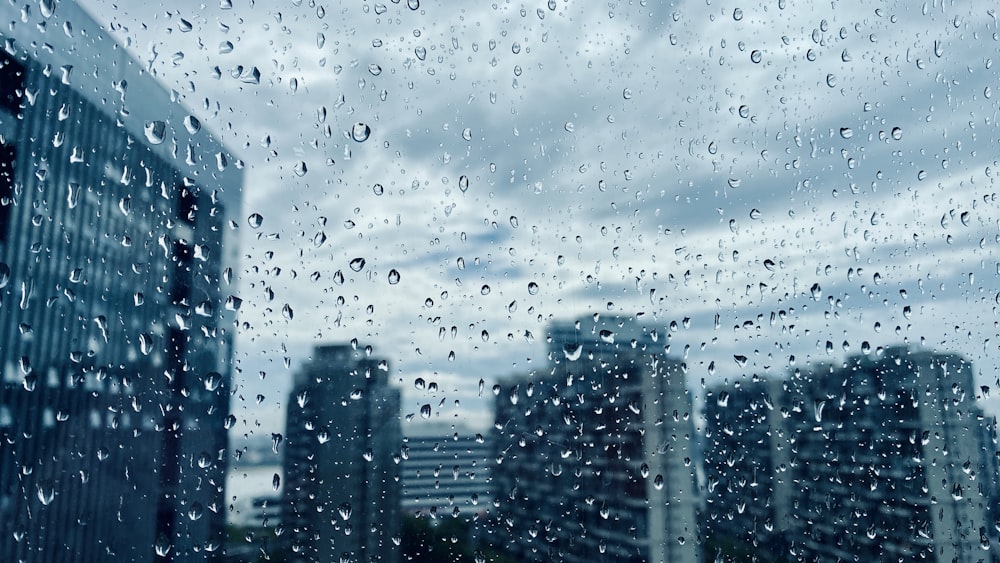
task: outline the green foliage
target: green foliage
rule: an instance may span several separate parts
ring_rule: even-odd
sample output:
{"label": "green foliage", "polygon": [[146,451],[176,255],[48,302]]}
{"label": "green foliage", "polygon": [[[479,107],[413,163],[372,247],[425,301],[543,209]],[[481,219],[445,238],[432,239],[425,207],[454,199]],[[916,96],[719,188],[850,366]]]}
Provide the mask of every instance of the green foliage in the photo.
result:
{"label": "green foliage", "polygon": [[226,526],[226,547],[223,561],[238,561],[242,563],[283,563],[289,560],[289,550],[287,544],[283,539],[275,534],[273,529],[246,528],[234,526]]}
{"label": "green foliage", "polygon": [[443,518],[434,520],[427,518],[404,517],[402,524],[402,535],[401,548],[403,561],[409,563],[517,563],[517,561],[487,546],[478,544],[473,523],[468,520],[453,518]]}

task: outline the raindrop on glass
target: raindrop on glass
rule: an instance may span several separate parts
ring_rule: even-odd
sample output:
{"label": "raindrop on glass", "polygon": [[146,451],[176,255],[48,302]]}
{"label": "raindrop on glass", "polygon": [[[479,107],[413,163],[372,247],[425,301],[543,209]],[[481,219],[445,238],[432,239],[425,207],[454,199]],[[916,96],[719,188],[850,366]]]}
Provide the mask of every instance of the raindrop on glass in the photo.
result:
{"label": "raindrop on glass", "polygon": [[360,143],[366,141],[370,137],[371,131],[370,127],[364,123],[358,122],[351,129],[350,135],[353,140]]}
{"label": "raindrop on glass", "polygon": [[166,132],[166,124],[162,121],[158,120],[147,122],[144,127],[144,132],[148,142],[154,145],[158,145],[164,143]]}

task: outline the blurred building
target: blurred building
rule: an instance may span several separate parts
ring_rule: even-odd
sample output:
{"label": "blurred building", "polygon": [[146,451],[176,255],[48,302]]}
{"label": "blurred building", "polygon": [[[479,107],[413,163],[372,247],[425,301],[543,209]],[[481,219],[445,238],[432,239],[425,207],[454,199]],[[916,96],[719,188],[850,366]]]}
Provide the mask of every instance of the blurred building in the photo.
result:
{"label": "blurred building", "polygon": [[585,317],[574,323],[551,325],[548,336],[550,365],[544,371],[502,382],[496,405],[493,478],[496,515],[494,544],[520,560],[580,562],[599,560],[688,563],[701,561],[696,518],[695,465],[690,456],[693,431],[690,394],[686,388],[684,363],[667,355],[664,329],[634,318],[614,317]]}
{"label": "blurred building", "polygon": [[372,348],[353,345],[328,345],[317,347],[310,362],[297,373],[289,402],[284,447],[284,496],[281,520],[291,544],[291,561],[370,561],[395,562],[399,560],[400,498],[401,425],[399,417],[400,393],[388,383],[388,363],[372,356]]}
{"label": "blurred building", "polygon": [[705,475],[705,505],[701,527],[708,556],[722,555],[722,560],[759,561],[780,561],[789,559],[789,548],[786,535],[789,527],[793,493],[792,453],[794,437],[790,432],[793,426],[786,421],[789,412],[784,402],[787,398],[782,381],[756,380],[713,388],[707,392],[704,405],[705,425],[704,471]]}
{"label": "blurred building", "polygon": [[239,213],[242,176],[228,151],[78,5],[67,0],[22,7],[3,4],[0,65],[0,561],[199,561],[221,546],[224,522],[224,483],[233,314],[223,307],[233,289],[223,269],[236,263],[235,234],[227,223]]}
{"label": "blurred building", "polygon": [[456,433],[449,437],[415,436],[404,438],[402,468],[402,507],[405,513],[412,515],[419,513],[425,515],[471,515],[483,513],[491,506],[489,471],[491,447],[482,435],[463,435]]}
{"label": "blurred building", "polygon": [[705,406],[712,452],[706,454],[709,483],[709,537],[716,546],[736,546],[734,553],[768,553],[756,549],[779,533],[788,559],[812,561],[879,560],[976,563],[989,560],[991,546],[996,546],[995,507],[997,477],[992,420],[987,420],[975,402],[972,365],[962,357],[894,347],[883,350],[873,358],[861,356],[849,358],[842,367],[823,365],[767,388],[752,385],[716,390]]}

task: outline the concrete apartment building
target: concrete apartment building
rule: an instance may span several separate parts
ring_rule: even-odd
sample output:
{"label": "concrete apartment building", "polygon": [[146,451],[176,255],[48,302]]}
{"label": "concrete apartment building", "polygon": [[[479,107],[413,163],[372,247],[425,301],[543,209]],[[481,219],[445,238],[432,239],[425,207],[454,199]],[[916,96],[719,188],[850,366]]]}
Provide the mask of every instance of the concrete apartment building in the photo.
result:
{"label": "concrete apartment building", "polygon": [[580,562],[607,560],[631,562],[693,563],[701,561],[696,516],[695,463],[692,459],[693,430],[690,395],[685,385],[685,364],[665,353],[665,328],[636,317],[594,317],[550,326],[548,333],[549,365],[535,373],[503,380],[497,401],[493,442],[496,456],[493,471],[495,518],[494,545],[521,560]]}

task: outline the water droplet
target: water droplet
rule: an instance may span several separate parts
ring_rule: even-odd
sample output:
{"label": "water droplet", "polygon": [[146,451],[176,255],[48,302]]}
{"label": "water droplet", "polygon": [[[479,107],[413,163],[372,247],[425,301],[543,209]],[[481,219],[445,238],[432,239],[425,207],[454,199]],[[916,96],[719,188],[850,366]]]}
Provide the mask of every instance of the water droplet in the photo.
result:
{"label": "water droplet", "polygon": [[47,19],[53,16],[57,4],[56,0],[39,0],[39,6],[40,12],[43,17]]}
{"label": "water droplet", "polygon": [[157,556],[162,557],[167,557],[172,548],[168,538],[162,535],[157,538],[157,539],[154,545],[154,549]]}
{"label": "water droplet", "polygon": [[368,66],[369,73],[373,75],[373,76],[377,76],[381,74],[382,73],[382,69],[378,64],[372,63]]}
{"label": "water droplet", "polygon": [[148,333],[141,333],[139,336],[139,340],[140,350],[143,355],[149,355],[152,350],[153,344],[153,337]]}
{"label": "water droplet", "polygon": [[376,196],[380,196],[383,195],[384,191],[384,187],[380,184],[376,183],[373,187],[373,191]]}
{"label": "water droplet", "polygon": [[826,82],[827,86],[832,88],[835,87],[837,82],[834,74],[831,73],[826,75]]}
{"label": "water droplet", "polygon": [[356,272],[360,272],[364,268],[366,264],[366,260],[362,257],[358,257],[350,261],[349,266],[352,271]]}
{"label": "water droplet", "polygon": [[741,8],[735,8],[733,12],[733,17],[734,21],[741,21],[743,18],[743,12]]}
{"label": "water droplet", "polygon": [[533,282],[529,282],[528,287],[528,291],[530,295],[535,295],[539,292],[539,287],[537,283]]}
{"label": "water droplet", "polygon": [[317,441],[321,444],[326,444],[330,439],[330,434],[324,430],[317,433]]}
{"label": "water droplet", "polygon": [[3,288],[7,286],[10,280],[11,276],[11,271],[9,266],[5,262],[0,262],[0,288]]}
{"label": "water droplet", "polygon": [[80,188],[80,184],[75,182],[69,182],[67,188],[68,188],[67,195],[67,203],[70,209],[76,208],[78,204],[81,191]]}
{"label": "water droplet", "polygon": [[741,184],[741,179],[735,178],[729,178],[728,183],[729,187],[735,189],[735,188],[739,188]]}
{"label": "water droplet", "polygon": [[407,7],[411,10],[415,10],[419,9],[419,0],[407,0]]}
{"label": "water droplet", "polygon": [[302,177],[307,174],[308,169],[306,163],[303,161],[299,161],[293,166],[293,171],[297,176]]}
{"label": "water droplet", "polygon": [[280,474],[274,473],[272,479],[272,488],[274,491],[278,491],[280,489],[281,479],[279,475]]}
{"label": "water droplet", "polygon": [[40,483],[36,486],[37,497],[43,505],[47,506],[53,502],[55,494],[55,490],[52,484],[48,482]]}
{"label": "water droplet", "polygon": [[196,521],[202,518],[203,514],[203,509],[202,505],[198,502],[194,502],[189,508],[187,513],[188,517],[191,521]]}
{"label": "water droplet", "polygon": [[488,284],[484,284],[481,288],[481,295],[486,295],[490,294],[491,290],[490,286]]}
{"label": "water droplet", "polygon": [[899,127],[893,127],[891,131],[891,137],[895,140],[901,140],[902,136],[902,129]]}
{"label": "water droplet", "polygon": [[420,409],[420,414],[422,418],[427,419],[431,418],[432,410],[430,404],[424,404]]}
{"label": "water droplet", "polygon": [[147,139],[151,144],[156,145],[162,144],[165,140],[166,128],[166,124],[162,121],[156,120],[145,123],[144,132]]}
{"label": "water droplet", "polygon": [[418,390],[424,390],[426,387],[426,383],[424,379],[419,377],[414,380],[414,387]]}
{"label": "water droplet", "polygon": [[575,343],[566,343],[563,348],[564,355],[568,361],[576,361],[581,357],[583,348],[581,344]]}
{"label": "water droplet", "polygon": [[632,90],[629,88],[624,88],[623,91],[622,95],[624,99],[628,100],[632,98],[633,94]]}
{"label": "water droplet", "polygon": [[224,428],[228,430],[232,428],[236,424],[237,420],[234,415],[231,414],[226,416],[224,420]]}
{"label": "water droplet", "polygon": [[611,331],[606,329],[602,329],[599,333],[600,341],[607,343],[613,343],[615,338],[615,333]]}
{"label": "water droplet", "polygon": [[753,63],[757,64],[761,62],[762,58],[762,52],[759,50],[753,50],[751,53],[750,58]]}
{"label": "water droplet", "polygon": [[216,372],[210,372],[205,375],[203,382],[204,387],[207,391],[212,392],[216,391],[220,387],[222,380],[222,375]]}
{"label": "water droplet", "polygon": [[287,320],[293,320],[294,314],[292,307],[287,303],[283,305],[282,312],[283,317]]}
{"label": "water droplet", "polygon": [[463,193],[467,191],[469,187],[469,178],[463,174],[459,179],[459,188]]}
{"label": "water droplet", "polygon": [[841,128],[840,129],[840,136],[844,139],[849,139],[853,137],[853,131],[851,128],[847,127],[843,127]]}
{"label": "water droplet", "polygon": [[822,291],[821,287],[817,282],[810,287],[810,291],[811,295],[814,300],[819,300],[822,295]]}
{"label": "water droplet", "polygon": [[419,46],[415,48],[415,54],[420,61],[424,61],[426,58],[426,53],[427,53],[425,48],[421,46]]}
{"label": "water droplet", "polygon": [[360,143],[366,141],[370,137],[371,129],[366,123],[358,122],[351,129],[350,135],[353,140]]}
{"label": "water droplet", "polygon": [[388,281],[390,285],[397,285],[400,281],[400,273],[395,269],[391,269],[388,274]]}
{"label": "water droplet", "polygon": [[463,139],[467,141],[471,141],[472,139],[472,133],[471,128],[465,128],[463,131],[462,135]]}
{"label": "water droplet", "polygon": [[564,125],[565,132],[566,131],[571,133],[575,131],[575,126],[573,122],[566,122]]}
{"label": "water droplet", "polygon": [[197,133],[201,130],[201,122],[195,116],[189,115],[184,118],[183,122],[185,127],[189,133],[193,135]]}

